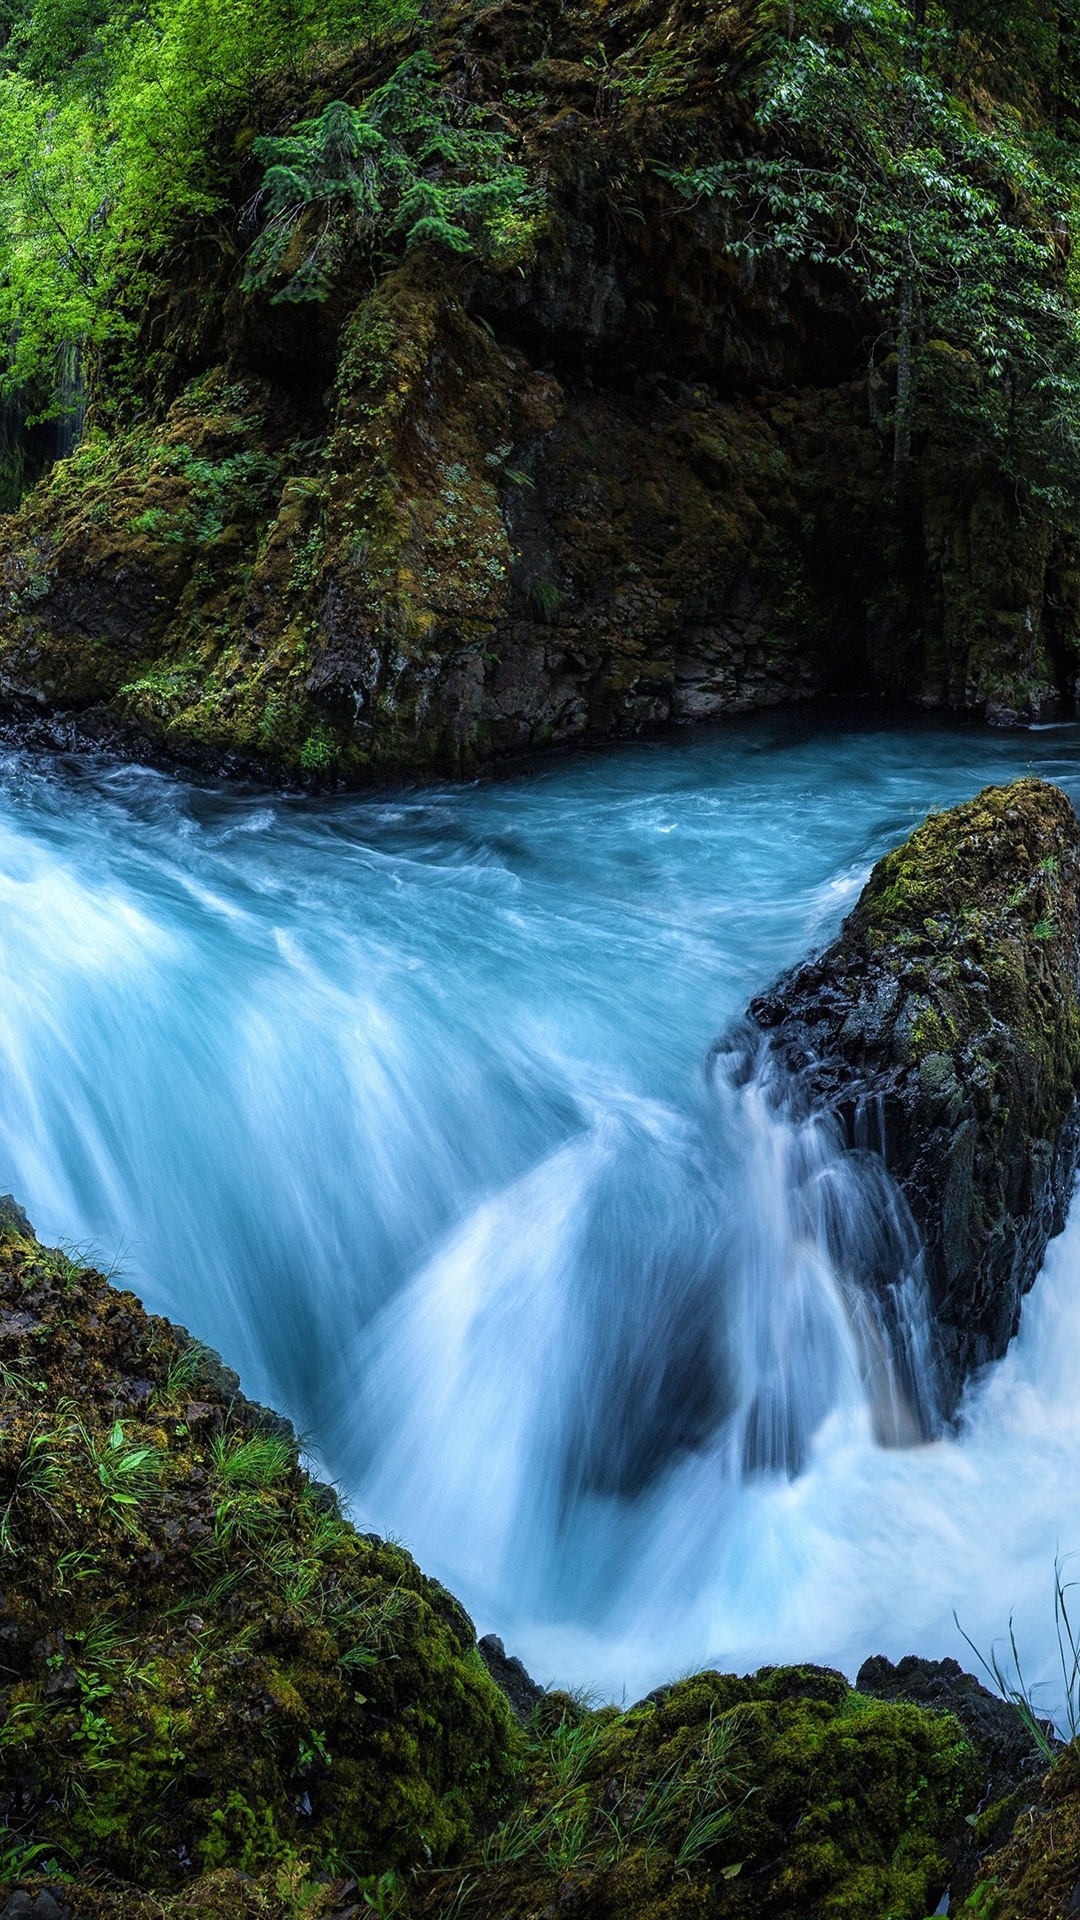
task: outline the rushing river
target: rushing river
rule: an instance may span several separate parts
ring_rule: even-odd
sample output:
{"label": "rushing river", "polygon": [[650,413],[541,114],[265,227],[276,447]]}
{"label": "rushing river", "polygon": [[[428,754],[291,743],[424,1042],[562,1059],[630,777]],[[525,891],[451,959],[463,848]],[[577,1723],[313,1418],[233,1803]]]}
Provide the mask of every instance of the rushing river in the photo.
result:
{"label": "rushing river", "polygon": [[[969,1394],[959,1434],[933,1440],[917,1263],[902,1209],[874,1169],[838,1154],[827,1127],[782,1124],[753,1076],[707,1060],[714,1040],[778,971],[832,934],[877,857],[934,808],[1031,769],[1080,796],[1079,729],[1002,733],[867,723],[768,719],[667,743],[552,763],[528,779],[365,798],[305,800],[196,787],[144,770],[7,755],[0,766],[0,1188],[15,1191],[43,1236],[86,1250],[236,1363],[248,1391],[290,1413],[362,1522],[399,1537],[539,1674],[628,1694],[705,1662],[742,1669],[770,1658],[815,1658],[854,1670],[866,1652],[966,1652],[951,1616],[987,1649],[1014,1617],[1030,1675],[1050,1680],[1054,1557],[1080,1547],[1080,1207],[1047,1261],[1009,1355]],[[893,1323],[881,1328],[860,1302],[859,1269],[886,1259],[896,1267]]]}

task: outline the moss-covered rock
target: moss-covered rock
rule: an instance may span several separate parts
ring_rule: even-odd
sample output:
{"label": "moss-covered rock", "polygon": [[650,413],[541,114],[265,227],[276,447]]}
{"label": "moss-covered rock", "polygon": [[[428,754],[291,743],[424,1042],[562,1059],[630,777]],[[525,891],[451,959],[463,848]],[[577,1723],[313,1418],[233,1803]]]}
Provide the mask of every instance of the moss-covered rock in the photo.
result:
{"label": "moss-covered rock", "polygon": [[840,1674],[817,1668],[768,1668],[745,1680],[706,1671],[622,1713],[610,1708],[586,1715],[565,1696],[551,1695],[533,1721],[527,1798],[447,1887],[417,1885],[411,1910],[434,1917],[450,1914],[465,1887],[465,1911],[487,1920],[567,1911],[594,1920],[705,1920],[813,1920],[826,1915],[856,1920],[924,1920],[949,1880],[950,1860],[984,1786],[983,1761],[957,1721],[910,1705],[872,1701],[852,1690]]}
{"label": "moss-covered rock", "polygon": [[977,1813],[966,1823],[963,1841],[953,1852],[950,1879],[951,1910],[972,1889],[988,1851],[1008,1839],[1019,1816],[1038,1794],[1047,1769],[1047,1748],[1057,1742],[1051,1722],[1041,1722],[1041,1738],[1037,1741],[1013,1704],[992,1693],[953,1659],[933,1660],[909,1655],[895,1664],[879,1655],[863,1662],[855,1683],[859,1693],[886,1700],[901,1700],[942,1713],[951,1713],[961,1724],[980,1755],[986,1773]]}
{"label": "moss-covered rock", "polygon": [[0,1545],[3,1562],[0,1808],[12,1859],[49,1859],[75,1873],[102,1872],[162,1895],[216,1869],[294,1877],[304,1861],[369,1874],[453,1858],[504,1809],[517,1777],[519,1743],[506,1700],[487,1675],[465,1612],[398,1547],[356,1532],[299,1466],[288,1427],[245,1401],[215,1359],[98,1275],[42,1248],[10,1211],[0,1231]]}
{"label": "moss-covered rock", "polygon": [[[977,448],[928,435],[900,513],[893,493],[883,376],[865,371],[876,322],[822,272],[745,266],[732,255],[726,204],[681,199],[664,170],[706,167],[755,141],[749,76],[771,44],[756,5],[611,0],[563,7],[454,0],[308,71],[269,85],[222,142],[234,155],[229,217],[176,251],[122,366],[97,369],[88,438],[5,523],[0,622],[0,692],[17,713],[75,713],[88,734],[189,760],[327,781],[451,769],[554,743],[612,736],[860,687],[1001,719],[1034,715],[1072,697],[1080,613],[1075,537],[1063,519],[1000,482]],[[372,261],[343,251],[322,304],[282,302],[245,280],[243,216],[260,182],[250,143],[336,97],[360,104],[421,36],[452,91],[500,128],[543,203],[524,243],[497,260],[469,261],[436,247]]]}
{"label": "moss-covered rock", "polygon": [[1074,1742],[1046,1775],[1040,1791],[1022,1811],[1010,1842],[987,1860],[968,1899],[955,1911],[962,1920],[1067,1920],[1080,1909],[1080,1755]]}
{"label": "moss-covered rock", "polygon": [[1076,1093],[1080,1085],[1080,826],[1068,798],[1050,785],[1030,778],[983,792],[977,798],[931,819],[877,865],[836,943],[753,1003],[751,1011],[808,1099],[840,1115],[852,1143],[881,1149],[907,1197],[922,1234],[950,1398],[971,1369],[1001,1354],[1018,1325],[1022,1296],[1037,1275],[1050,1234],[1060,1231],[1077,1161]]}

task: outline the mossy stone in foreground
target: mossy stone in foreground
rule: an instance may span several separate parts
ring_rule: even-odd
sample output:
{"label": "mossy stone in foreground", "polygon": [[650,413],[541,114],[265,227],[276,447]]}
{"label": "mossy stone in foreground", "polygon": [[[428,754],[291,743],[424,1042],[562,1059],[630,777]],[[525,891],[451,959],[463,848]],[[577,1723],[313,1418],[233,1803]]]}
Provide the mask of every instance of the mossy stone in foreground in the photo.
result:
{"label": "mossy stone in foreground", "polygon": [[1061,1230],[1077,1160],[1076,1094],[1080,1081],[1080,824],[1066,795],[1042,781],[1024,778],[932,817],[878,864],[836,942],[751,1007],[811,1104],[834,1109],[854,1143],[881,1147],[921,1229],[942,1355],[946,1403],[953,1401],[969,1371],[1002,1353],[1018,1325],[1022,1296],[1037,1276],[1050,1235]]}
{"label": "mossy stone in foreground", "polygon": [[439,1920],[464,1912],[478,1920],[526,1920],[526,1916],[573,1914],[584,1920],[825,1920],[924,1920],[948,1882],[952,1854],[984,1787],[984,1763],[956,1720],[905,1704],[863,1698],[837,1673],[813,1667],[768,1669],[746,1679],[705,1671],[624,1713],[611,1708],[585,1715],[566,1695],[551,1695],[535,1716],[526,1800],[446,1885],[418,1886],[408,1912]]}
{"label": "mossy stone in foreground", "polygon": [[102,1277],[40,1247],[11,1213],[0,1225],[0,1643],[0,1816],[8,1830],[8,1866],[50,1859],[79,1875],[100,1871],[163,1893],[213,1869],[287,1873],[309,1860],[366,1873],[445,1860],[500,1815],[516,1777],[519,1740],[505,1700],[484,1669],[464,1610],[400,1548],[357,1533],[299,1467],[287,1427],[229,1391],[229,1375]]}
{"label": "mossy stone in foreground", "polygon": [[246,1400],[222,1363],[98,1274],[39,1246],[18,1207],[0,1206],[0,1911],[14,1891],[46,1889],[75,1920],[350,1920],[369,1912],[413,1920],[827,1920],[924,1920],[944,1888],[992,1777],[985,1751],[950,1714],[859,1695],[839,1674],[815,1667],[766,1669],[748,1679],[707,1672],[663,1690],[631,1709],[588,1711],[566,1693],[543,1694],[524,1732],[485,1669],[461,1606],[397,1547],[357,1532],[338,1515],[333,1497],[300,1471],[289,1426]]}
{"label": "mossy stone in foreground", "polygon": [[1021,1815],[1011,1841],[988,1860],[968,1900],[957,1909],[957,1920],[1068,1920],[1080,1910],[1080,1755],[1074,1742],[1045,1777],[1041,1794]]}

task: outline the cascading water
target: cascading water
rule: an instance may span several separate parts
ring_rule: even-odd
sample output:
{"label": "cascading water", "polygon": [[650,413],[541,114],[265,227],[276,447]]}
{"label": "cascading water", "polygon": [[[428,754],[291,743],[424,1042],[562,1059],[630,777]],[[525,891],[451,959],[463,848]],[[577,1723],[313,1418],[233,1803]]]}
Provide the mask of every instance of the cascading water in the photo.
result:
{"label": "cascading water", "polygon": [[77,339],[64,341],[58,351],[57,377],[55,398],[56,416],[53,423],[55,458],[62,459],[71,456],[82,439],[86,425],[87,403],[84,362],[85,342]]}
{"label": "cascading water", "polygon": [[508,1590],[533,1610],[566,1607],[600,1620],[620,1560],[633,1556],[641,1503],[656,1499],[680,1458],[707,1451],[715,1499],[755,1474],[796,1474],[828,1414],[862,1418],[881,1445],[915,1444],[937,1425],[933,1357],[917,1234],[902,1198],[875,1156],[846,1153],[831,1121],[791,1115],[767,1050],[737,1035],[687,1113],[642,1100],[589,1114],[582,1131],[472,1213],[363,1333],[353,1354],[352,1373],[364,1385],[369,1430],[356,1455],[362,1498],[380,1515],[402,1514],[441,1567],[455,1569],[494,1609]]}
{"label": "cascading water", "polygon": [[959,1432],[939,1433],[918,1246],[905,1207],[873,1154],[844,1152],[830,1123],[791,1105],[766,1048],[737,1023],[750,996],[835,928],[874,859],[929,810],[1032,767],[1076,791],[1075,731],[1011,734],[770,721],[546,768],[531,780],[366,799],[300,800],[197,789],[149,772],[9,756],[0,767],[0,1174],[46,1235],[92,1246],[148,1299],[224,1349],[251,1391],[292,1413],[364,1522],[397,1534],[545,1677],[637,1690],[689,1665],[816,1657],[854,1668],[866,1652],[963,1651],[950,1615],[987,1645],[1014,1609],[1030,1668],[1049,1658],[1054,1552],[1080,1545],[1080,1418],[1072,1385],[1080,1352],[1079,1221],[1054,1246],[1010,1354],[969,1395]]}

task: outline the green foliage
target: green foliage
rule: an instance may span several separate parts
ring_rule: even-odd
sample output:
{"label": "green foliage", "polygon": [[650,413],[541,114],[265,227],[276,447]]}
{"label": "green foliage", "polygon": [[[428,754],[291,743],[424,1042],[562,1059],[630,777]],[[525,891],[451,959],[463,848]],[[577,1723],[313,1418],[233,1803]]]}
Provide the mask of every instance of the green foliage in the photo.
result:
{"label": "green foliage", "polygon": [[95,1470],[100,1487],[102,1508],[128,1531],[139,1532],[139,1508],[156,1496],[161,1483],[162,1456],[155,1448],[129,1444],[123,1423],[119,1420],[113,1421],[106,1432],[95,1432],[80,1419],[73,1422],[70,1433],[84,1448]]}
{"label": "green foliage", "polygon": [[245,1438],[234,1433],[215,1438],[212,1451],[215,1469],[226,1486],[250,1489],[261,1489],[273,1486],[288,1476],[296,1466],[295,1450],[283,1439],[271,1434],[254,1434]]}
{"label": "green foliage", "polygon": [[314,776],[328,775],[333,770],[338,755],[334,740],[326,728],[320,726],[312,731],[304,740],[300,753],[300,765],[303,771]]}
{"label": "green foliage", "polygon": [[28,390],[39,412],[62,409],[62,358],[129,337],[155,285],[150,262],[193,220],[211,221],[224,210],[235,159],[231,136],[262,81],[283,69],[299,73],[306,59],[344,39],[354,44],[412,16],[413,0],[239,0],[37,0],[9,11],[9,33],[0,63],[0,144],[6,160],[0,175],[0,332],[9,342],[7,368],[0,370],[2,391]]}
{"label": "green foliage", "polygon": [[443,1898],[417,1907],[444,1920],[475,1913],[511,1920],[563,1908],[586,1915],[715,1916],[717,1920],[783,1920],[826,1913],[856,1920],[923,1920],[948,1878],[949,1853],[980,1793],[981,1768],[956,1721],[902,1704],[884,1704],[855,1694],[838,1673],[772,1668],[744,1679],[711,1672],[698,1675],[623,1713],[609,1706],[589,1713],[564,1694],[540,1701],[529,1730],[526,1791],[511,1813],[456,1870]]}
{"label": "green foliage", "polygon": [[22,1455],[14,1474],[8,1497],[0,1514],[0,1551],[14,1556],[19,1550],[16,1529],[19,1508],[32,1499],[48,1500],[63,1482],[63,1466],[57,1450],[58,1434],[51,1429],[37,1427],[27,1434]]}
{"label": "green foliage", "polygon": [[247,288],[277,285],[274,301],[322,300],[348,246],[358,243],[378,255],[399,235],[407,248],[428,241],[462,254],[478,252],[502,259],[522,249],[531,235],[539,199],[524,168],[510,160],[507,135],[488,126],[487,116],[439,85],[432,56],[422,51],[410,56],[359,110],[337,100],[285,138],[257,139],[253,150],[266,169],[262,188],[248,213],[265,221],[248,255]]}
{"label": "green foliage", "polygon": [[988,57],[993,34],[1014,50],[1023,31],[1049,67],[1064,56],[1045,9],[1024,4],[976,7],[977,20],[896,0],[806,0],[791,38],[775,34],[760,82],[756,114],[763,150],[668,176],[687,198],[716,197],[732,210],[731,252],[749,261],[767,259],[841,273],[882,321],[870,352],[894,379],[896,465],[906,466],[913,432],[931,421],[961,430],[974,458],[989,454],[1032,493],[1059,505],[1080,499],[1080,322],[1074,272],[1067,266],[1080,191],[1080,158],[1074,145],[1039,119],[1028,125],[1014,106],[971,95],[971,71]]}
{"label": "green foliage", "polygon": [[160,521],[147,526],[144,516],[144,530],[162,533],[162,537],[177,544],[208,544],[220,534],[228,519],[256,513],[264,506],[280,468],[270,456],[247,449],[214,462],[198,456],[186,445],[171,447],[160,463],[162,473],[175,473],[188,483],[190,491],[186,512],[164,530]]}

